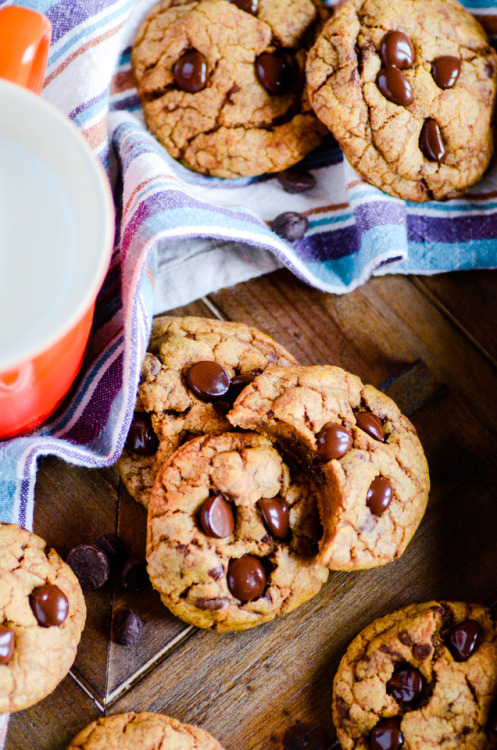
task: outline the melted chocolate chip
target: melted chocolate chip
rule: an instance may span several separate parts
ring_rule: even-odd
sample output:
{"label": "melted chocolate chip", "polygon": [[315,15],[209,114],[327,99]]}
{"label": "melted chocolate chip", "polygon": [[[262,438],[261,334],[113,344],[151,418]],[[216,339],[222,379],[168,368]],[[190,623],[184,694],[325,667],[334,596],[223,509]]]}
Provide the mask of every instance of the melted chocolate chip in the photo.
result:
{"label": "melted chocolate chip", "polygon": [[362,430],[378,441],[385,442],[384,428],[381,419],[377,415],[371,412],[358,412],[356,415],[356,425]]}
{"label": "melted chocolate chip", "polygon": [[228,392],[231,380],[227,371],[220,365],[213,361],[200,361],[193,365],[186,373],[186,378],[189,386],[193,393],[200,399],[208,402],[224,398]]}
{"label": "melted chocolate chip", "polygon": [[95,545],[87,544],[80,544],[71,549],[67,556],[66,561],[77,577],[82,588],[95,590],[99,588],[107,582],[110,574],[110,563],[106,554],[102,549]]}
{"label": "melted chocolate chip", "polygon": [[275,537],[280,540],[287,539],[289,532],[289,513],[290,507],[286,501],[282,498],[275,497],[273,498],[263,498],[257,502],[261,512],[263,521],[268,531]]}
{"label": "melted chocolate chip", "polygon": [[266,574],[262,563],[259,558],[249,554],[247,554],[239,558],[231,560],[228,567],[227,580],[228,588],[234,597],[245,603],[261,597],[264,592],[266,584]]}
{"label": "melted chocolate chip", "polygon": [[397,68],[393,66],[388,66],[379,71],[376,81],[378,88],[384,97],[394,103],[405,107],[412,103],[413,97],[411,85],[403,73]]}
{"label": "melted chocolate chip", "polygon": [[471,619],[467,619],[452,628],[449,634],[447,645],[455,660],[459,662],[468,660],[470,657],[479,647],[484,638],[484,631],[481,625],[476,621]]}
{"label": "melted chocolate chip", "polygon": [[450,56],[443,56],[433,61],[431,69],[432,77],[439,88],[444,89],[452,88],[458,80],[461,69],[461,62],[458,57]]}
{"label": "melted chocolate chip", "polygon": [[401,717],[394,717],[380,720],[372,730],[369,736],[369,742],[371,750],[398,750],[403,746],[404,742],[403,736],[400,727]]}
{"label": "melted chocolate chip", "polygon": [[385,66],[394,66],[399,69],[404,69],[410,67],[414,60],[414,48],[411,40],[405,33],[398,31],[390,31],[383,37],[380,48],[380,56]]}
{"label": "melted chocolate chip", "polygon": [[427,118],[424,123],[421,131],[419,143],[421,150],[427,159],[431,161],[441,162],[445,159],[446,151],[439,126],[434,119]]}
{"label": "melted chocolate chip", "polygon": [[255,63],[255,69],[258,80],[270,94],[277,94],[281,95],[287,93],[294,86],[295,78],[293,67],[287,58],[281,53],[276,52],[274,53],[263,53],[256,58]]}
{"label": "melted chocolate chip", "polygon": [[272,230],[281,237],[289,242],[293,242],[303,238],[308,228],[308,220],[306,216],[297,212],[293,212],[285,212],[279,215],[272,221],[271,226]]}
{"label": "melted chocolate chip", "polygon": [[32,610],[40,626],[46,627],[55,626],[61,626],[67,618],[69,610],[69,605],[67,597],[58,586],[51,584],[46,584],[34,589],[30,597],[30,602]]}
{"label": "melted chocolate chip", "polygon": [[277,174],[277,178],[282,187],[287,193],[294,194],[302,193],[315,187],[316,183],[315,177],[309,172],[302,170],[290,169],[281,172]]}
{"label": "melted chocolate chip", "polygon": [[203,504],[200,511],[200,524],[204,533],[208,536],[220,539],[228,537],[233,533],[235,525],[233,510],[231,504],[225,500],[221,494],[215,494],[207,499]]}
{"label": "melted chocolate chip", "polygon": [[0,624],[0,665],[5,665],[9,663],[14,653],[15,640],[13,631],[6,626]]}
{"label": "melted chocolate chip", "polygon": [[387,683],[387,691],[400,704],[411,707],[415,706],[419,701],[422,695],[425,685],[425,681],[423,676],[419,670],[407,663],[396,668],[391,678]]}
{"label": "melted chocolate chip", "polygon": [[193,49],[185,51],[173,66],[173,74],[178,87],[184,91],[191,93],[196,93],[204,89],[207,81],[207,62],[204,56],[198,50]]}
{"label": "melted chocolate chip", "polygon": [[196,606],[200,609],[214,611],[223,609],[227,607],[229,603],[229,600],[223,597],[215,597],[211,598],[205,597],[198,597],[195,601]]}
{"label": "melted chocolate chip", "polygon": [[112,624],[113,628],[113,640],[117,643],[123,645],[135,645],[141,641],[143,634],[143,623],[139,616],[131,609],[126,608],[117,611],[114,616]]}
{"label": "melted chocolate chip", "polygon": [[259,372],[260,371],[251,371],[251,372],[239,374],[232,377],[226,398],[232,403],[233,403],[245,387],[251,383]]}
{"label": "melted chocolate chip", "polygon": [[153,455],[157,451],[159,444],[159,440],[152,427],[150,415],[146,413],[136,412],[133,417],[129,432],[126,440],[125,447],[129,451],[138,455],[148,456]]}
{"label": "melted chocolate chip", "polygon": [[340,424],[332,422],[328,422],[322,428],[316,436],[317,448],[317,456],[320,462],[325,462],[339,458],[349,451],[352,445],[352,436],[350,432],[347,428]]}
{"label": "melted chocolate chip", "polygon": [[258,10],[258,0],[231,0],[234,4],[242,10],[253,15],[256,15]]}
{"label": "melted chocolate chip", "polygon": [[371,484],[367,492],[367,498],[366,502],[372,513],[377,516],[381,516],[389,506],[391,502],[393,494],[392,488],[390,483],[384,476],[377,476]]}

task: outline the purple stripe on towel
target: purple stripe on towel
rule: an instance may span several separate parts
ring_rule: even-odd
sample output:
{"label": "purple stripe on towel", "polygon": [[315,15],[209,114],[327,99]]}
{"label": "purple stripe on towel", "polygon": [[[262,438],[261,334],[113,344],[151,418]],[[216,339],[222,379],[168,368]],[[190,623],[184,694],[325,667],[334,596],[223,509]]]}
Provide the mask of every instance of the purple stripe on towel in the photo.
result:
{"label": "purple stripe on towel", "polygon": [[105,8],[113,4],[108,0],[85,0],[85,3],[80,0],[62,0],[47,10],[45,14],[49,17],[52,24],[52,44],[59,40],[62,36],[71,31],[83,21],[100,12]]}
{"label": "purple stripe on towel", "polygon": [[472,213],[461,216],[436,217],[419,215],[409,215],[407,220],[408,228],[408,241],[413,242],[442,242],[453,243],[487,239],[497,237],[497,223],[495,219],[495,213],[484,215]]}
{"label": "purple stripe on towel", "polygon": [[354,207],[354,216],[358,231],[362,233],[376,226],[393,225],[405,225],[406,213],[405,204],[397,201],[382,201],[372,201],[360,204]]}
{"label": "purple stripe on towel", "polygon": [[307,262],[316,262],[330,260],[335,260],[360,251],[360,236],[357,231],[355,225],[343,228],[304,237],[301,241],[295,243],[291,246],[298,254],[301,259]]}

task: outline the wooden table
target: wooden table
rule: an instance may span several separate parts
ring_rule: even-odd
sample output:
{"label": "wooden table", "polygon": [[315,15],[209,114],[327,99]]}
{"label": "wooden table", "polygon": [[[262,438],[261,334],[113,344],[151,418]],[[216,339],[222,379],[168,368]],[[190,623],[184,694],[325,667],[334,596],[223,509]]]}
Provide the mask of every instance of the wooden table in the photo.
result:
{"label": "wooden table", "polygon": [[[140,594],[125,594],[117,585],[86,593],[88,620],[74,668],[54,693],[29,710],[13,715],[6,750],[64,750],[74,734],[101,714],[148,710],[166,713],[209,730],[227,750],[327,750],[337,747],[330,712],[333,674],[350,639],[372,619],[409,603],[437,598],[493,603],[497,596],[497,341],[497,274],[488,271],[430,277],[388,277],[373,280],[346,297],[321,293],[302,284],[283,270],[214,294],[173,312],[224,318],[255,325],[277,338],[304,364],[339,364],[389,393],[414,422],[424,446],[431,471],[432,489],[427,514],[404,555],[395,563],[373,570],[354,573],[333,572],[318,596],[289,615],[246,632],[221,635],[187,626],[168,613],[153,590]],[[72,546],[109,532],[119,532],[135,555],[144,555],[145,513],[122,489],[114,469],[85,470],[48,457],[40,466],[36,490],[35,530],[64,557]],[[125,600],[144,619],[144,640],[136,647],[122,647],[109,640],[112,609]]]}

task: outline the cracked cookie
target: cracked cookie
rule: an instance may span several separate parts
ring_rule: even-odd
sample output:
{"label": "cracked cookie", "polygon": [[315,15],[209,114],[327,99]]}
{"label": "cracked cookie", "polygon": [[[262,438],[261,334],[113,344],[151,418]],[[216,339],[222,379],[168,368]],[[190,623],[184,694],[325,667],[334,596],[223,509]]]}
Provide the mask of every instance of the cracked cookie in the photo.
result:
{"label": "cracked cookie", "polygon": [[[250,3],[237,3],[226,0],[164,0],[155,7],[140,28],[133,47],[131,60],[139,96],[147,125],[174,158],[190,169],[209,175],[227,178],[256,175],[283,170],[299,161],[320,143],[326,130],[313,113],[306,93],[304,69],[307,50],[328,14],[320,0],[254,0]],[[247,12],[238,5],[249,8],[254,12]]]}
{"label": "cracked cookie", "polygon": [[142,382],[138,390],[136,411],[124,451],[116,466],[130,494],[146,507],[155,476],[163,463],[181,443],[196,435],[232,429],[225,416],[238,393],[256,374],[271,364],[284,365],[297,363],[291,354],[267,335],[243,324],[196,317],[163,317],[154,320],[149,347],[142,369]]}
{"label": "cracked cookie", "polygon": [[333,687],[333,719],[341,746],[345,750],[394,750],[403,747],[415,750],[444,747],[461,750],[489,750],[497,746],[497,628],[490,610],[480,605],[434,601],[411,605],[375,621],[362,630],[351,643],[338,668]]}
{"label": "cracked cookie", "polygon": [[278,442],[291,462],[299,462],[313,478],[317,489],[323,533],[317,561],[334,570],[351,570],[374,567],[390,562],[401,555],[420,522],[425,510],[429,489],[428,467],[415,429],[390,398],[341,368],[330,366],[272,368],[254,379],[238,397],[228,417],[233,426],[262,432]]}
{"label": "cracked cookie", "polygon": [[74,660],[86,616],[85,602],[78,582],[72,571],[53,550],[47,550],[45,542],[38,536],[14,524],[0,523],[0,713],[19,711],[32,705],[51,693],[68,672]]}
{"label": "cracked cookie", "polygon": [[175,719],[163,715],[146,712],[140,713],[127,713],[101,718],[89,725],[74,738],[67,750],[137,750],[223,750],[220,744],[209,734],[200,728],[182,723]]}
{"label": "cracked cookie", "polygon": [[327,23],[307,58],[307,79],[311,103],[317,115],[331,130],[354,169],[367,181],[391,195],[413,201],[440,200],[459,196],[482,177],[491,159],[493,149],[492,122],[497,76],[497,56],[480,24],[455,0],[347,0]]}
{"label": "cracked cookie", "polygon": [[254,433],[235,433],[231,432],[197,438],[179,448],[161,470],[154,485],[149,506],[147,541],[147,560],[150,579],[164,603],[175,615],[196,626],[221,631],[247,629],[291,611],[317,593],[328,577],[328,569],[316,563],[317,543],[321,533],[314,494],[307,480],[293,475],[268,438]]}

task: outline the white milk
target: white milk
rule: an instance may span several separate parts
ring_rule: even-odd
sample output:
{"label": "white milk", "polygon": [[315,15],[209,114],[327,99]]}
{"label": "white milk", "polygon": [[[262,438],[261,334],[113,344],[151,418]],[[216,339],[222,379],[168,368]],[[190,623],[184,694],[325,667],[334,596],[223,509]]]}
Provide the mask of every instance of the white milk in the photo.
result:
{"label": "white milk", "polygon": [[78,232],[73,208],[59,181],[40,159],[20,145],[0,135],[0,322],[0,352],[17,351],[20,341],[33,348],[53,330],[55,322],[69,315],[77,270]]}

